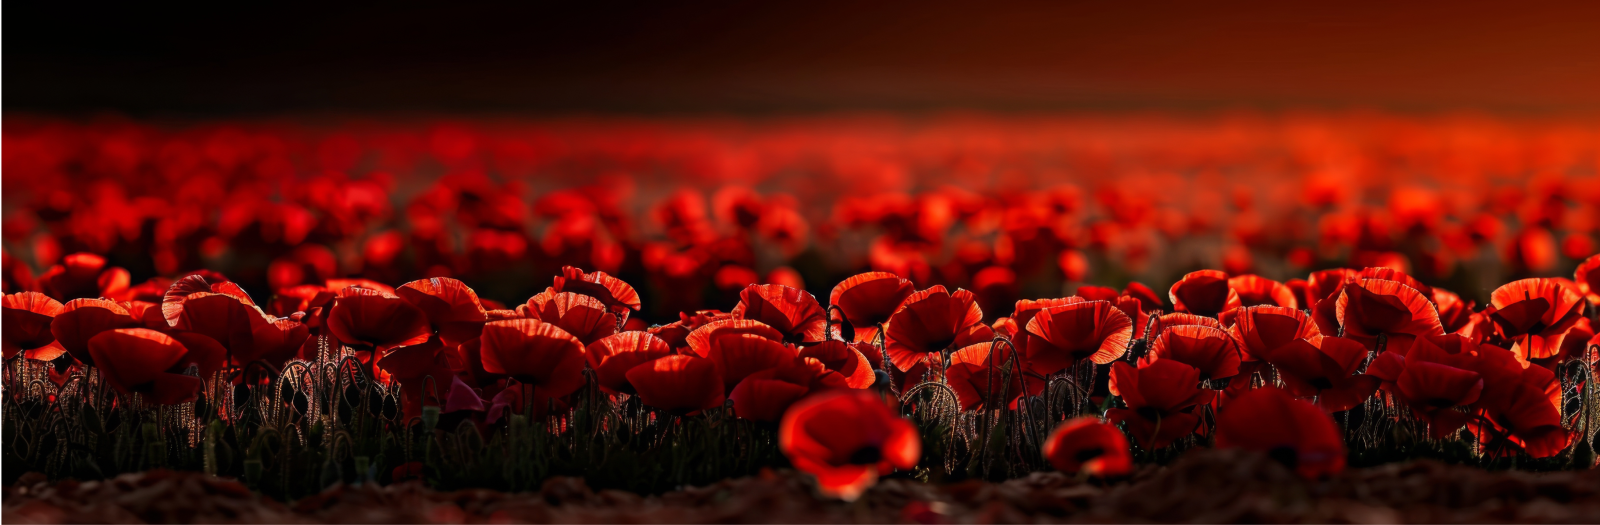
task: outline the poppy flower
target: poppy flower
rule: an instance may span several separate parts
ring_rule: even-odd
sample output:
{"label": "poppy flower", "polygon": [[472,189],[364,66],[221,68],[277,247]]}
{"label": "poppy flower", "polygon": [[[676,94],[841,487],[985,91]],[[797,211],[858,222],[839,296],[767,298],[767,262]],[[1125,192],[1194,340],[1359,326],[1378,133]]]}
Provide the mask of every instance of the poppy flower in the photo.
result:
{"label": "poppy flower", "polygon": [[62,304],[43,294],[36,292],[23,292],[5,295],[3,299],[3,326],[4,358],[9,360],[20,353],[25,353],[25,358],[46,361],[53,360],[66,351],[57,342],[51,328],[52,321],[63,309]]}
{"label": "poppy flower", "polygon": [[1202,380],[1223,379],[1232,377],[1240,373],[1241,353],[1235,339],[1226,331],[1211,327],[1189,325],[1167,328],[1153,340],[1150,353],[1140,359],[1141,366],[1159,360],[1170,359],[1198,368]]}
{"label": "poppy flower", "polygon": [[1269,359],[1274,350],[1302,339],[1313,339],[1321,335],[1317,326],[1302,311],[1274,306],[1255,306],[1242,309],[1236,317],[1236,322],[1230,329],[1233,336],[1240,344],[1246,359],[1251,361]]}
{"label": "poppy flower", "polygon": [[553,324],[587,344],[616,333],[618,329],[618,317],[610,312],[601,301],[592,297],[569,292],[551,293],[547,291],[534,296],[526,303],[528,317],[537,319]]}
{"label": "poppy flower", "polygon": [[108,383],[124,394],[141,393],[147,402],[165,405],[177,404],[195,400],[202,385],[201,378],[182,373],[192,364],[203,377],[220,368],[224,357],[220,354],[191,350],[168,335],[144,328],[111,329],[100,333],[88,341],[88,352],[93,356],[92,360]]}
{"label": "poppy flower", "polygon": [[1111,478],[1129,475],[1132,471],[1132,459],[1127,440],[1121,431],[1095,417],[1079,417],[1065,422],[1055,428],[1046,439],[1042,448],[1043,455],[1058,471],[1069,473],[1081,473],[1100,478]]}
{"label": "poppy flower", "polygon": [[596,379],[601,389],[609,393],[636,393],[635,389],[628,381],[626,375],[634,366],[672,354],[671,349],[666,342],[648,333],[639,331],[629,331],[608,336],[588,345],[585,355],[589,365],[595,372]]}
{"label": "poppy flower", "polygon": [[1501,360],[1500,374],[1484,371],[1485,387],[1478,406],[1484,416],[1471,422],[1468,429],[1478,436],[1480,450],[1492,457],[1502,457],[1520,450],[1535,458],[1551,457],[1566,449],[1573,437],[1563,425],[1559,404],[1561,400],[1561,386],[1554,373],[1542,367],[1519,369],[1510,360]]}
{"label": "poppy flower", "polygon": [[396,289],[396,295],[423,312],[427,318],[432,331],[438,334],[444,345],[453,346],[477,337],[481,334],[483,324],[487,323],[487,315],[475,292],[459,280],[443,277],[436,277],[409,282]]}
{"label": "poppy flower", "polygon": [[1437,307],[1442,328],[1447,333],[1453,333],[1465,327],[1471,320],[1475,304],[1470,301],[1464,301],[1455,293],[1439,288],[1433,288],[1433,301]]}
{"label": "poppy flower", "polygon": [[550,323],[532,319],[518,319],[487,323],[480,339],[480,356],[483,368],[488,373],[509,376],[522,383],[532,385],[553,397],[565,396],[577,390],[584,382],[585,348],[579,339]]}
{"label": "poppy flower", "polygon": [[1559,350],[1566,334],[1583,312],[1583,297],[1574,290],[1553,279],[1532,278],[1517,281],[1501,286],[1491,294],[1491,304],[1495,310],[1490,316],[1500,336],[1514,343],[1512,350],[1525,359],[1542,359],[1554,356]]}
{"label": "poppy flower", "polygon": [[1150,333],[1159,334],[1165,329],[1177,326],[1194,325],[1222,329],[1227,329],[1226,325],[1222,324],[1218,319],[1186,313],[1171,313],[1159,316],[1152,328]]}
{"label": "poppy flower", "polygon": [[728,334],[749,334],[775,341],[781,341],[783,335],[775,329],[759,321],[753,320],[728,318],[711,321],[699,326],[684,336],[685,344],[690,352],[701,357],[709,357],[713,339],[718,336]]}
{"label": "poppy flower", "polygon": [[[864,389],[872,386],[876,379],[871,362],[868,357],[859,350],[857,346],[835,340],[829,340],[818,344],[800,349],[798,356],[802,358],[815,358],[828,369],[836,372],[846,379],[847,385],[851,388]],[[862,344],[859,346],[876,348],[869,344]]]}
{"label": "poppy flower", "polygon": [[296,313],[304,313],[303,322],[314,329],[321,327],[335,296],[334,292],[321,285],[299,285],[278,290],[267,304],[266,312],[276,317],[288,317]]}
{"label": "poppy flower", "polygon": [[1041,311],[1048,308],[1084,302],[1085,298],[1077,296],[1071,296],[1062,298],[1051,298],[1032,300],[1024,299],[1016,302],[1011,319],[1020,329],[1024,329],[1031,320]]}
{"label": "poppy flower", "polygon": [[1354,282],[1358,280],[1359,271],[1345,268],[1337,268],[1312,272],[1307,281],[1306,290],[1307,304],[1313,305],[1321,301],[1335,296],[1342,291],[1345,283]]}
{"label": "poppy flower", "polygon": [[1133,334],[1132,321],[1110,303],[1103,301],[1089,301],[1044,309],[1030,320],[1024,330],[1027,341],[1024,352],[1026,360],[1035,372],[1047,375],[1063,370],[1086,358],[1097,364],[1110,363],[1125,353]]}
{"label": "poppy flower", "polygon": [[1239,275],[1228,279],[1228,286],[1237,293],[1242,307],[1262,305],[1273,305],[1298,310],[1299,304],[1292,289],[1282,283],[1261,277],[1257,275]]}
{"label": "poppy flower", "polygon": [[1231,288],[1226,274],[1216,270],[1199,270],[1185,275],[1170,288],[1169,297],[1177,311],[1209,317],[1215,317],[1223,312],[1241,307],[1241,301],[1237,292]]}
{"label": "poppy flower", "polygon": [[128,271],[119,267],[108,267],[106,258],[92,253],[74,253],[64,257],[61,263],[50,268],[37,278],[41,291],[55,299],[63,301],[80,298],[94,298],[115,296],[130,286],[130,276]]}
{"label": "poppy flower", "polygon": [[912,423],[899,417],[874,394],[860,391],[836,391],[810,396],[791,406],[781,421],[779,431],[779,447],[797,469],[814,476],[822,494],[847,500],[855,500],[882,475],[899,469],[911,469],[921,457],[920,437]]}
{"label": "poppy flower", "polygon": [[1412,409],[1413,414],[1419,419],[1428,422],[1430,435],[1436,439],[1450,436],[1468,422],[1469,414],[1455,408],[1470,406],[1479,400],[1485,384],[1474,355],[1476,344],[1452,334],[1424,338],[1409,354],[1387,353],[1381,355],[1369,366],[1368,373],[1384,381],[1383,387]]}
{"label": "poppy flower", "polygon": [[1277,368],[1281,380],[1288,391],[1302,398],[1315,398],[1316,405],[1330,413],[1348,410],[1362,403],[1378,389],[1381,380],[1368,374],[1356,374],[1368,353],[1364,345],[1348,339],[1329,336],[1297,340],[1274,350],[1267,361]]}
{"label": "poppy flower", "polygon": [[1079,286],[1075,294],[1085,300],[1094,301],[1098,300],[1105,301],[1113,301],[1119,296],[1119,292],[1115,288],[1096,286]]}
{"label": "poppy flower", "polygon": [[1335,304],[1335,314],[1339,324],[1344,330],[1343,336],[1361,342],[1370,349],[1376,349],[1377,336],[1384,335],[1387,340],[1384,351],[1394,351],[1404,355],[1416,337],[1443,334],[1436,307],[1417,290],[1399,282],[1379,279],[1364,279],[1355,283],[1348,283]]}
{"label": "poppy flower", "polygon": [[1589,257],[1581,262],[1575,271],[1574,278],[1578,291],[1585,295],[1586,299],[1593,305],[1600,307],[1600,253]]}
{"label": "poppy flower", "polygon": [[1118,296],[1111,301],[1117,309],[1130,318],[1134,331],[1132,337],[1136,339],[1141,339],[1146,337],[1145,331],[1149,323],[1149,316],[1142,308],[1142,304],[1138,299],[1127,296]]}
{"label": "poppy flower", "polygon": [[691,415],[707,409],[723,406],[725,398],[722,378],[712,360],[688,355],[671,355],[637,365],[625,374],[628,381],[635,389],[642,403],[678,415]]}
{"label": "poppy flower", "polygon": [[994,409],[1013,404],[1023,395],[1036,395],[1043,391],[1046,378],[1028,373],[1025,363],[1014,366],[1010,361],[1012,354],[1004,345],[996,349],[994,343],[979,343],[965,347],[951,354],[951,362],[946,372],[947,381],[965,411]]}
{"label": "poppy flower", "polygon": [[431,333],[426,314],[410,303],[395,295],[378,290],[352,286],[337,291],[327,322],[327,327],[330,333],[345,345],[355,347],[360,351],[383,350],[391,347],[415,344],[425,341]]}
{"label": "poppy flower", "polygon": [[[273,318],[235,295],[202,291],[194,291],[181,296],[172,295],[172,304],[177,305],[178,317],[171,327],[174,331],[190,332],[210,338],[225,348],[232,364],[241,366],[257,360],[265,360],[278,367],[297,354],[302,344],[310,335],[309,328],[296,320]],[[168,310],[164,301],[163,314]]]}
{"label": "poppy flower", "polygon": [[117,329],[137,327],[139,323],[133,319],[128,311],[117,303],[108,300],[83,298],[67,301],[56,314],[50,325],[51,332],[56,342],[75,359],[84,364],[94,365],[93,357],[89,351],[88,341],[103,332]]}
{"label": "poppy flower", "polygon": [[1425,299],[1432,301],[1434,290],[1419,280],[1402,271],[1387,267],[1367,267],[1357,273],[1356,280],[1371,279],[1379,279],[1399,282],[1418,291]]}
{"label": "poppy flower", "polygon": [[992,330],[982,323],[983,315],[972,292],[960,289],[949,293],[943,286],[937,285],[931,288],[915,292],[908,297],[891,317],[886,327],[886,352],[894,365],[902,371],[908,370],[934,353],[992,339]]}
{"label": "poppy flower", "polygon": [[710,341],[709,350],[706,356],[716,366],[718,374],[723,380],[726,391],[730,391],[747,376],[759,371],[784,365],[793,361],[798,355],[794,348],[758,335],[734,333],[714,333]]}
{"label": "poppy flower", "polygon": [[811,390],[808,385],[785,380],[777,376],[777,369],[769,369],[747,376],[727,396],[733,403],[733,409],[736,416],[753,421],[770,422],[777,422],[789,407],[806,395]]}
{"label": "poppy flower", "polygon": [[1149,312],[1152,311],[1159,311],[1164,307],[1164,303],[1161,297],[1156,292],[1145,285],[1138,282],[1130,282],[1122,292],[1122,296],[1132,297],[1138,300],[1141,304],[1141,310]]}
{"label": "poppy flower", "polygon": [[1237,448],[1261,452],[1279,461],[1302,477],[1308,479],[1320,479],[1337,474],[1344,469],[1346,458],[1345,447],[1338,428],[1331,417],[1315,406],[1277,388],[1261,388],[1230,401],[1217,415],[1216,430],[1216,444],[1218,448]]}
{"label": "poppy flower", "polygon": [[791,343],[803,343],[819,342],[825,339],[826,316],[814,297],[806,291],[780,285],[749,285],[740,294],[740,301],[731,312],[734,318],[760,321],[772,327],[782,334],[782,340]]}
{"label": "poppy flower", "polygon": [[587,273],[576,267],[563,266],[562,275],[554,277],[554,283],[551,289],[556,292],[571,292],[596,298],[610,310],[621,318],[626,319],[629,311],[638,311],[641,307],[639,295],[631,285],[602,271]]}
{"label": "poppy flower", "polygon": [[1216,391],[1198,388],[1200,370],[1172,359],[1153,361],[1138,368],[1123,361],[1112,363],[1109,387],[1111,394],[1121,397],[1127,408],[1114,408],[1107,411],[1107,420],[1115,424],[1125,424],[1129,433],[1147,450],[1164,448],[1177,439],[1192,434],[1201,422],[1192,412],[1195,406],[1211,402]]}

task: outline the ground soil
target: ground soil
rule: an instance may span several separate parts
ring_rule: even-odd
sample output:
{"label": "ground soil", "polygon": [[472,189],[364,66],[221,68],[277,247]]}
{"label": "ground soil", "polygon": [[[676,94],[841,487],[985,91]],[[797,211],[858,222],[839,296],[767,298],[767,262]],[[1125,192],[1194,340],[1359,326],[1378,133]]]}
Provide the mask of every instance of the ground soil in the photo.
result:
{"label": "ground soil", "polygon": [[316,496],[285,504],[258,496],[236,481],[186,472],[154,471],[95,482],[49,482],[34,473],[4,489],[4,523],[305,523],[478,523],[547,522],[569,523],[892,522],[931,523],[996,522],[1273,522],[1362,523],[1600,522],[1600,471],[1536,473],[1513,471],[1493,472],[1426,461],[1350,470],[1332,479],[1304,482],[1270,459],[1236,451],[1202,450],[1190,454],[1167,467],[1150,467],[1119,483],[1102,485],[1057,473],[1040,473],[1001,483],[970,482],[936,485],[887,478],[854,503],[820,499],[804,474],[772,472],[646,497],[619,491],[593,491],[577,478],[551,478],[540,491],[511,494],[487,490],[436,492],[413,483],[384,486],[335,486]]}

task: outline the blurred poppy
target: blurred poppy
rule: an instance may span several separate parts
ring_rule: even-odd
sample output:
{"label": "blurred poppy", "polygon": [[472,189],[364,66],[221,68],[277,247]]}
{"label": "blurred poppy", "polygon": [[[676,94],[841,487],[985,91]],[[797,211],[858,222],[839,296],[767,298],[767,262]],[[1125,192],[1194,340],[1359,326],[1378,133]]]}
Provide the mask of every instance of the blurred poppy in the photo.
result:
{"label": "blurred poppy", "polygon": [[1226,274],[1216,270],[1202,270],[1188,273],[1172,286],[1169,292],[1169,297],[1177,311],[1209,317],[1215,317],[1223,312],[1240,307],[1241,301],[1238,294],[1231,288]]}
{"label": "blurred poppy", "polygon": [[1025,358],[1035,372],[1047,375],[1063,370],[1085,359],[1101,364],[1110,363],[1125,353],[1133,332],[1132,322],[1126,315],[1105,301],[1089,301],[1044,309],[1030,320],[1025,328]]}
{"label": "blurred poppy", "polygon": [[1078,417],[1057,426],[1046,439],[1041,452],[1054,468],[1065,473],[1080,473],[1099,478],[1112,478],[1129,475],[1132,471],[1132,459],[1127,440],[1123,433],[1111,425],[1103,423],[1094,417]]}
{"label": "blurred poppy", "polygon": [[1566,334],[1583,313],[1583,297],[1576,291],[1553,279],[1533,278],[1516,281],[1497,288],[1490,297],[1494,312],[1489,315],[1500,336],[1514,343],[1512,350],[1526,359],[1542,359],[1554,356],[1559,350]]}
{"label": "blurred poppy", "polygon": [[1112,362],[1109,386],[1111,394],[1121,397],[1127,408],[1114,408],[1106,411],[1107,420],[1115,424],[1125,424],[1128,432],[1147,450],[1164,448],[1175,440],[1192,434],[1200,423],[1199,417],[1192,413],[1195,406],[1211,402],[1217,392],[1198,388],[1200,370],[1175,360],[1156,360],[1138,368],[1123,361]]}
{"label": "blurred poppy", "polygon": [[937,285],[931,288],[915,292],[908,297],[891,317],[886,329],[886,352],[894,365],[902,371],[908,370],[931,354],[991,339],[993,330],[982,324],[983,315],[971,291],[959,289],[950,293],[942,286]]}
{"label": "blurred poppy", "polygon": [[671,355],[637,365],[626,373],[627,380],[635,388],[642,403],[678,415],[691,415],[707,409],[723,406],[725,398],[723,382],[714,363],[708,359],[687,355]]}
{"label": "blurred poppy", "polygon": [[24,292],[5,295],[3,299],[3,326],[4,358],[8,360],[21,353],[28,359],[51,361],[65,352],[51,330],[52,321],[63,309],[62,304],[39,292]]}
{"label": "blurred poppy", "polygon": [[915,426],[895,414],[874,394],[858,391],[839,391],[813,395],[791,406],[780,423],[779,447],[797,469],[814,476],[822,494],[853,501],[880,476],[896,469],[910,469],[921,458],[921,444]]}
{"label": "blurred poppy", "polygon": [[634,367],[672,354],[671,349],[666,342],[646,332],[631,331],[614,334],[598,340],[588,345],[585,355],[591,369],[595,371],[596,379],[601,389],[609,393],[623,393],[632,394],[636,391],[625,375]]}
{"label": "blurred poppy", "polygon": [[1274,388],[1263,388],[1244,395],[1222,408],[1216,421],[1216,443],[1218,448],[1238,448],[1265,453],[1306,479],[1320,479],[1337,474],[1345,468],[1345,447],[1338,428],[1331,417],[1309,403],[1298,400],[1285,391]]}
{"label": "blurred poppy", "polygon": [[825,339],[826,316],[814,297],[806,291],[770,283],[770,285],[749,285],[740,294],[740,301],[731,312],[734,318],[760,321],[782,333],[782,340],[791,343],[806,343],[819,342]]}
{"label": "blurred poppy", "polygon": [[1600,308],[1600,253],[1589,257],[1579,264],[1574,275],[1574,280],[1580,293],[1584,294],[1590,304]]}
{"label": "blurred poppy", "polygon": [[1190,325],[1166,328],[1152,341],[1150,352],[1140,359],[1141,366],[1158,360],[1171,359],[1199,369],[1201,380],[1226,379],[1239,374],[1242,354],[1236,342],[1227,331],[1211,327]]}
{"label": "blurred poppy", "polygon": [[58,300],[63,301],[80,298],[94,298],[115,296],[130,286],[130,276],[127,270],[117,267],[109,267],[106,258],[92,253],[74,253],[64,257],[60,264],[52,266],[38,277],[38,282],[42,292]]}

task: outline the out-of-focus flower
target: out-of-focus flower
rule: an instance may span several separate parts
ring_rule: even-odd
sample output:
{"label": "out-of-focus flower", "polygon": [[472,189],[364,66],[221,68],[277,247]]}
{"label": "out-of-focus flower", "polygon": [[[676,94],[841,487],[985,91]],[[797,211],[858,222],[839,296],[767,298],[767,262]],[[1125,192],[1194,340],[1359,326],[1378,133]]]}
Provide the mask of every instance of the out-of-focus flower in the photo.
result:
{"label": "out-of-focus flower", "polygon": [[875,394],[857,391],[838,391],[811,396],[790,407],[780,424],[779,447],[797,468],[815,477],[823,494],[853,501],[882,475],[892,472],[895,468],[910,469],[921,458],[921,442],[914,425],[893,413]]}
{"label": "out-of-focus flower", "polygon": [[1276,388],[1262,388],[1232,401],[1218,413],[1216,427],[1216,440],[1218,448],[1240,448],[1265,453],[1306,479],[1316,479],[1338,474],[1345,466],[1345,447],[1338,428],[1332,418],[1316,407]]}
{"label": "out-of-focus flower", "polygon": [[1065,473],[1081,473],[1100,478],[1113,478],[1128,475],[1132,470],[1132,458],[1126,437],[1113,426],[1102,422],[1093,417],[1080,417],[1065,422],[1057,426],[1046,439],[1041,452],[1054,468]]}

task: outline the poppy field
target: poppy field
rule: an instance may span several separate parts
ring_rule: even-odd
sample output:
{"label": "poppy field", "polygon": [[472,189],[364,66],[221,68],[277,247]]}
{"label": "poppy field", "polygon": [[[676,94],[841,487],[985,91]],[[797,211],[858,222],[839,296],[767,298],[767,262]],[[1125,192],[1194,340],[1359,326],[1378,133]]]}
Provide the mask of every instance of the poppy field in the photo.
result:
{"label": "poppy field", "polygon": [[[4,483],[108,479],[171,470],[237,479],[253,492],[284,502],[327,500],[326,488],[422,485],[434,490],[550,491],[554,479],[652,497],[685,488],[781,480],[824,500],[874,501],[870,491],[983,482],[1035,491],[1048,478],[1094,490],[1222,463],[1278,464],[1300,482],[1347,488],[1421,459],[1496,475],[1593,469],[1600,404],[1594,367],[1600,356],[1600,125],[1592,121],[1456,115],[1210,113],[1206,114],[853,116],[726,119],[339,119],[191,121],[9,117],[4,134]],[[888,519],[926,519],[901,501]]]}

